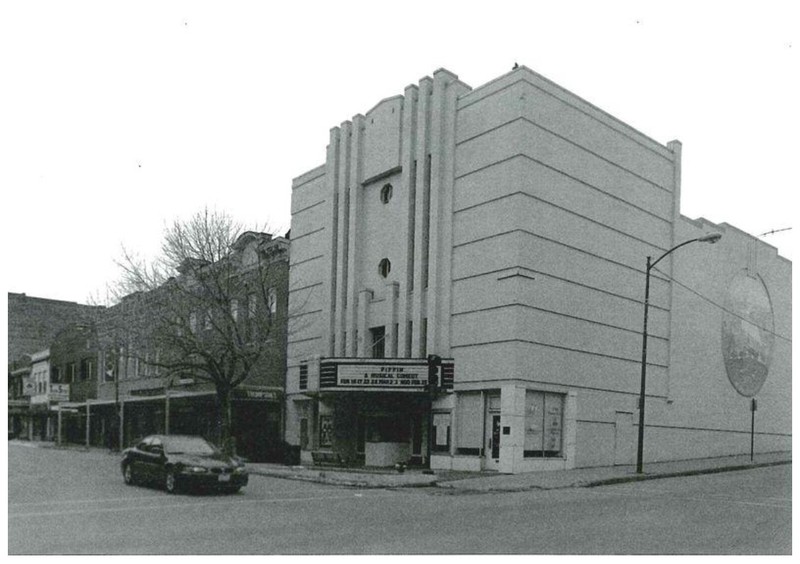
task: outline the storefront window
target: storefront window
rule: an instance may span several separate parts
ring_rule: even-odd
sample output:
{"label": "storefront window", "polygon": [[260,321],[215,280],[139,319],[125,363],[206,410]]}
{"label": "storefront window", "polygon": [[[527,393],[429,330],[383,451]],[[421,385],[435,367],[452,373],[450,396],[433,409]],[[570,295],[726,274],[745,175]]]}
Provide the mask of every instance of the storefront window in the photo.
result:
{"label": "storefront window", "polygon": [[319,423],[320,421],[319,434],[319,443],[320,447],[328,447],[332,446],[333,428],[332,416],[320,416]]}
{"label": "storefront window", "polygon": [[562,452],[563,422],[563,412],[564,396],[560,394],[528,391],[526,397],[524,457],[554,457],[561,456]]}
{"label": "storefront window", "polygon": [[482,424],[482,415],[483,405],[480,393],[465,393],[458,396],[458,409],[457,440],[456,444],[458,454],[480,456],[481,452],[483,437]]}
{"label": "storefront window", "polygon": [[450,448],[451,413],[433,413],[433,436],[434,440],[433,445],[433,450],[436,452],[448,452]]}

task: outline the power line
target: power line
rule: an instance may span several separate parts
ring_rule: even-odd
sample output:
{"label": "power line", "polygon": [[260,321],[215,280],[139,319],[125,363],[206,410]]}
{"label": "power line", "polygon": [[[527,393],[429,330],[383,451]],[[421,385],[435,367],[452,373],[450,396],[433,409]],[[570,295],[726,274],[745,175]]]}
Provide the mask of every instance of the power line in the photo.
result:
{"label": "power line", "polygon": [[780,335],[769,329],[761,326],[750,320],[728,309],[690,287],[672,277],[658,268],[653,268],[658,272],[675,283],[721,310],[750,324],[770,334],[789,343],[793,342],[790,338]]}
{"label": "power line", "polygon": [[786,228],[774,229],[758,235],[758,237],[763,237],[767,235],[771,235],[772,234],[790,230],[792,229],[792,227],[788,227]]}

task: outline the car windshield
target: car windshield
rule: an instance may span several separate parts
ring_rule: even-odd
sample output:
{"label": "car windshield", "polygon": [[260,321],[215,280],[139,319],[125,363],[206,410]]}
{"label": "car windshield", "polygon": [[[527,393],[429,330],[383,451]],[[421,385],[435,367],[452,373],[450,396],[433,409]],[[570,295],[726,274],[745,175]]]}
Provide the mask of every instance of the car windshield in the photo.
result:
{"label": "car windshield", "polygon": [[187,454],[208,455],[216,453],[216,449],[210,444],[202,438],[198,437],[169,437],[164,439],[165,452],[172,454]]}

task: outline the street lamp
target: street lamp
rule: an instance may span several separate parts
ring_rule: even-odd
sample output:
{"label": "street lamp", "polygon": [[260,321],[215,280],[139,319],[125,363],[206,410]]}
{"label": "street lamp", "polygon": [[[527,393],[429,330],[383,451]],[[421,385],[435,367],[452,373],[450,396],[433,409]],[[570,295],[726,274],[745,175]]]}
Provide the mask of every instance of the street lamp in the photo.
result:
{"label": "street lamp", "polygon": [[650,256],[647,257],[646,280],[644,308],[643,337],[641,371],[641,383],[639,401],[639,420],[637,454],[637,463],[636,470],[637,474],[643,474],[643,469],[644,426],[645,416],[645,401],[647,358],[647,341],[648,335],[647,331],[649,303],[650,273],[657,263],[670,254],[679,248],[694,242],[700,242],[713,244],[720,240],[722,235],[718,233],[711,233],[698,238],[692,239],[679,244],[662,254],[659,258],[652,262]]}
{"label": "street lamp", "polygon": [[165,419],[164,423],[165,435],[170,435],[170,390],[173,384],[175,376],[171,375],[172,376],[165,377],[164,382],[165,406]]}

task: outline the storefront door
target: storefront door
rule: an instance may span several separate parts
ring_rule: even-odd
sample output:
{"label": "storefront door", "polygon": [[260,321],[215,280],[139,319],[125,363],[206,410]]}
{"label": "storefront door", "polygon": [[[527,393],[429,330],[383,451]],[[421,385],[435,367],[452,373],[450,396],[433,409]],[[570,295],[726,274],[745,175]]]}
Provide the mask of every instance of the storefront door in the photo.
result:
{"label": "storefront door", "polygon": [[498,470],[500,465],[501,427],[500,400],[500,396],[488,396],[486,406],[486,419],[484,456],[484,468],[490,470]]}
{"label": "storefront door", "polygon": [[413,414],[411,420],[411,460],[410,458],[411,463],[417,465],[422,464],[423,458],[423,417],[419,414]]}

